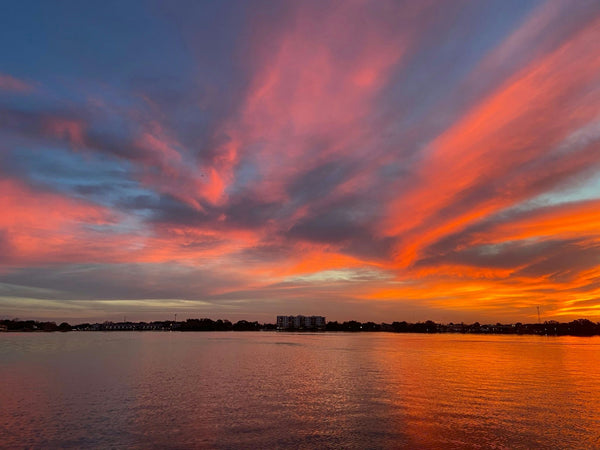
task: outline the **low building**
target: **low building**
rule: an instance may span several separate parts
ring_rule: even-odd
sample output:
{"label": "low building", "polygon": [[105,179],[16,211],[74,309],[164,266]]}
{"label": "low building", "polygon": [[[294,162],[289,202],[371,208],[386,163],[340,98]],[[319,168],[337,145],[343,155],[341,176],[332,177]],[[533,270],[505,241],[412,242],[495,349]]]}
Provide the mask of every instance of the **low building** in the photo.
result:
{"label": "low building", "polygon": [[301,315],[295,316],[285,316],[281,315],[277,317],[277,330],[324,330],[326,324],[325,317],[321,316],[305,316]]}

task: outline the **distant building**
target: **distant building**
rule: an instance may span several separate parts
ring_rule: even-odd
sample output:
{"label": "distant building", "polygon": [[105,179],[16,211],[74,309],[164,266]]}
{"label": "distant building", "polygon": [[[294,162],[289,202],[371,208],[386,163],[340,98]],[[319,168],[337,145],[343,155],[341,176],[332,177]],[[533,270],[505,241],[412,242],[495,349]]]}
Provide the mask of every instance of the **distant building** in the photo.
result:
{"label": "distant building", "polygon": [[326,324],[325,317],[321,316],[305,316],[301,315],[295,316],[285,316],[281,315],[277,317],[277,330],[289,330],[293,329],[300,330],[324,330]]}

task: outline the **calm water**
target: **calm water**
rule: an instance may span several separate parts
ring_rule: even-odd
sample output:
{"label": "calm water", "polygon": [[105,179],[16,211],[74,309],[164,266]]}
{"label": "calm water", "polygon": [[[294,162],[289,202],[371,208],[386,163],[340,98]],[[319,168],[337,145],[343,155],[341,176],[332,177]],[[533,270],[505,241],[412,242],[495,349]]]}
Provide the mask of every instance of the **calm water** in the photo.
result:
{"label": "calm water", "polygon": [[95,333],[76,332],[63,334],[0,334],[0,447],[77,448],[496,448],[600,448],[600,338],[562,338],[443,335],[354,334],[212,333],[165,333],[155,332]]}

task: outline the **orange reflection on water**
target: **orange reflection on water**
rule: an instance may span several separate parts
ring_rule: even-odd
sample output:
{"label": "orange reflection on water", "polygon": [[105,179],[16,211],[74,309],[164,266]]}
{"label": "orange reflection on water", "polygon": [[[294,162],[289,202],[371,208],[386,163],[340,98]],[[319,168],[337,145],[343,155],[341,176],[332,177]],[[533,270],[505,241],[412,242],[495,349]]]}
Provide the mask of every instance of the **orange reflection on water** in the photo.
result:
{"label": "orange reflection on water", "polygon": [[[410,444],[415,448],[463,448],[475,445],[485,448],[550,448],[558,442],[569,447],[593,448],[600,437],[600,391],[597,386],[600,381],[600,355],[597,350],[600,340],[569,337],[562,338],[446,335],[389,335],[388,351],[373,353],[381,359],[377,363],[386,370],[385,381],[395,408],[404,411],[397,425],[410,436]],[[400,346],[402,351],[393,351]]]}

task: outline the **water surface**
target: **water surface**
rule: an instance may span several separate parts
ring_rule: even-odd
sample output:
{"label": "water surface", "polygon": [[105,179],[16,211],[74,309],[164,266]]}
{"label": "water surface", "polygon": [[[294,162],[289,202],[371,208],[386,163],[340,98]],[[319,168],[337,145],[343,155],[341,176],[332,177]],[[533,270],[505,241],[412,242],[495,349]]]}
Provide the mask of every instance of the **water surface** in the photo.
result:
{"label": "water surface", "polygon": [[5,333],[0,335],[0,437],[0,447],[73,448],[509,448],[600,448],[600,338],[518,336],[428,335],[374,333],[352,334],[342,333],[298,334],[269,332],[173,333],[165,332],[74,332],[70,333]]}

